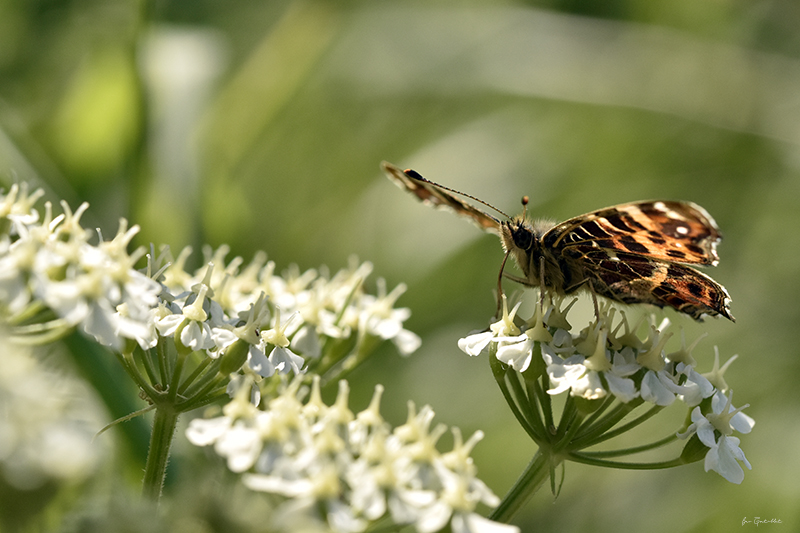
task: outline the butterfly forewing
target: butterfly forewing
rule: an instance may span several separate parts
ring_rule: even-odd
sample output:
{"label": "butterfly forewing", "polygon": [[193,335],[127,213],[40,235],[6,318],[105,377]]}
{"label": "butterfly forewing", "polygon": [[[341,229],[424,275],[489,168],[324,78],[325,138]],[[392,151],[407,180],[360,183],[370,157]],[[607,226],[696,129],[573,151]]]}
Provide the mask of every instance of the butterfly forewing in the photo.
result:
{"label": "butterfly forewing", "polygon": [[427,180],[413,170],[404,170],[387,162],[383,162],[382,167],[390,179],[401,188],[413,194],[424,203],[433,207],[452,210],[458,215],[466,217],[483,230],[500,235],[500,221],[481,210],[451,194],[436,184]]}
{"label": "butterfly forewing", "polygon": [[663,261],[691,264],[716,265],[718,261],[716,246],[721,237],[715,222],[704,209],[690,202],[666,201],[647,201],[619,205],[603,209],[571,219],[552,228],[543,238],[543,245],[548,248],[563,248],[591,243],[596,247],[635,254]]}

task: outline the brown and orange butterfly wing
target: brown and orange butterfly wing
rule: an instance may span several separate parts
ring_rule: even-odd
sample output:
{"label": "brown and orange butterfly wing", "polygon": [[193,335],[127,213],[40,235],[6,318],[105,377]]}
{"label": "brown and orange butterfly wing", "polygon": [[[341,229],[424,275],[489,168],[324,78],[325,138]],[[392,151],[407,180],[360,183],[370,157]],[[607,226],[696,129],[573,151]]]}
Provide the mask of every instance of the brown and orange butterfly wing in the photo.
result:
{"label": "brown and orange butterfly wing", "polygon": [[381,166],[389,178],[402,189],[411,193],[424,203],[433,207],[449,210],[471,221],[483,230],[500,235],[500,221],[478,208],[462,200],[443,187],[424,178],[414,170],[404,170],[390,163],[384,161]]}

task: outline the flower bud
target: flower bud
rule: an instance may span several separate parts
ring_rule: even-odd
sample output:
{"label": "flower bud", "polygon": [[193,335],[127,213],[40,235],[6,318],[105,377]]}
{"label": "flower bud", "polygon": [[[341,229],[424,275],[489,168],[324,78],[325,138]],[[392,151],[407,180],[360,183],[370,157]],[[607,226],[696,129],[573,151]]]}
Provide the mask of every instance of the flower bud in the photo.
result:
{"label": "flower bud", "polygon": [[239,370],[244,365],[247,360],[249,351],[250,344],[242,339],[237,339],[234,343],[230,345],[220,359],[219,373],[226,376]]}
{"label": "flower bud", "polygon": [[699,461],[704,459],[709,450],[707,446],[701,442],[696,433],[686,443],[680,456],[682,463],[687,464]]}

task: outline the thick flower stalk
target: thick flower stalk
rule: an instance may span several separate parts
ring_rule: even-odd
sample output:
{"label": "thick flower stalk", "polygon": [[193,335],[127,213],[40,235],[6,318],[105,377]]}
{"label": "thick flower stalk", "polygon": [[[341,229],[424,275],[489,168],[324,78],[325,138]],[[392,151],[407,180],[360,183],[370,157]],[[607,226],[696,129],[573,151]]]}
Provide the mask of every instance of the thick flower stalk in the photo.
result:
{"label": "thick flower stalk", "polygon": [[[146,249],[126,250],[140,228],[121,220],[118,233],[110,242],[81,226],[80,220],[89,205],[83,204],[74,212],[62,201],[63,214],[54,216],[51,203],[45,203],[43,217],[34,207],[42,191],[28,194],[25,186],[13,186],[6,195],[0,195],[0,316],[15,340],[44,345],[78,329],[112,351],[136,385],[156,415],[145,474],[145,492],[154,499],[159,496],[178,415],[227,397],[247,377],[254,393],[272,397],[290,376],[301,376],[310,384],[312,373],[322,377],[323,383],[336,381],[368,357],[382,341],[392,341],[403,356],[417,349],[420,338],[403,327],[410,310],[393,306],[406,287],[402,284],[387,294],[385,282],[378,280],[378,295],[369,295],[364,287],[373,265],[352,260],[350,266],[331,276],[325,268],[300,272],[295,266],[282,274],[276,273],[276,265],[259,252],[247,266],[240,257],[227,260],[228,246],[205,250],[203,265],[194,271],[186,268],[192,250],[187,248],[174,257],[168,247],[146,253]],[[146,258],[146,267],[137,271],[136,264]]]}
{"label": "thick flower stalk", "polygon": [[213,446],[215,452],[226,459],[230,470],[243,474],[243,483],[253,490],[276,494],[284,499],[283,507],[277,514],[282,520],[271,527],[293,530],[300,524],[313,524],[317,529],[339,532],[362,532],[381,524],[410,525],[422,533],[439,531],[448,525],[454,533],[483,532],[514,532],[518,528],[489,521],[474,511],[479,503],[495,507],[500,501],[476,476],[476,467],[468,455],[483,435],[478,431],[464,443],[459,429],[453,428],[454,448],[442,454],[435,445],[446,429],[442,424],[431,427],[434,414],[430,406],[417,409],[410,403],[407,423],[394,428],[381,418],[379,406],[383,388],[378,386],[369,407],[359,413],[352,412],[348,404],[349,387],[346,381],[340,381],[338,398],[331,406],[321,400],[320,379],[316,376],[309,392],[297,378],[261,410],[252,404],[248,385],[241,387],[232,401],[224,407],[222,417],[192,420],[187,430],[187,439],[199,446]]}
{"label": "thick flower stalk", "polygon": [[[539,447],[537,455],[492,516],[505,521],[549,478],[555,493],[555,466],[570,461],[609,467],[635,469],[667,468],[705,459],[705,470],[714,470],[729,481],[740,484],[744,475],[740,463],[750,467],[733,432],[749,433],[755,422],[732,404],[732,396],[722,375],[731,361],[720,368],[718,353],[711,373],[699,374],[692,353],[698,341],[687,346],[682,333],[680,349],[668,353],[666,346],[673,333],[668,331],[669,320],[657,324],[642,317],[635,325],[629,322],[625,312],[607,302],[600,306],[592,322],[579,329],[573,328],[567,317],[575,299],[567,304],[559,297],[547,295],[538,302],[533,316],[526,320],[517,317],[518,303],[510,312],[504,295],[502,317],[486,331],[469,335],[459,341],[459,347],[472,357],[488,350],[493,372],[509,405],[521,425]],[[691,424],[660,439],[631,448],[600,451],[590,449],[642,424],[676,400],[682,401],[691,412]],[[655,449],[680,439],[689,440],[678,457],[655,463],[625,462],[615,459]],[[562,412],[557,416],[551,397],[567,394]]]}

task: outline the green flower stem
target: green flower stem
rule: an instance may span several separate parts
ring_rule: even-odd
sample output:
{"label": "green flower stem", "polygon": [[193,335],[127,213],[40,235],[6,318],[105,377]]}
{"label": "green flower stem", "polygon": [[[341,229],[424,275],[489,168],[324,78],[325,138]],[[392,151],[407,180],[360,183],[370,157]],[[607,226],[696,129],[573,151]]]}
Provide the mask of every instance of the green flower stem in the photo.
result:
{"label": "green flower stem", "polygon": [[143,496],[157,502],[161,495],[171,446],[179,414],[172,404],[162,403],[156,407],[143,482]]}
{"label": "green flower stem", "polygon": [[489,351],[489,361],[493,375],[507,403],[520,424],[526,432],[534,441],[538,442],[540,438],[539,433],[530,424],[521,412],[516,404],[506,383],[505,377],[507,369],[504,364],[496,358],[496,347],[492,344]]}
{"label": "green flower stem", "polygon": [[323,344],[323,354],[318,364],[309,370],[322,376],[323,387],[332,382],[337,382],[347,376],[374,352],[375,347],[383,340],[379,337],[359,331],[352,348],[348,346],[353,342],[338,338],[334,343],[330,338]]}
{"label": "green flower stem", "polygon": [[[187,388],[195,382],[198,378],[214,360],[209,357],[204,357],[197,365],[190,375],[184,380],[181,383],[177,392],[182,395],[186,392]],[[216,373],[216,371],[205,376],[200,382],[204,383],[213,378]]]}
{"label": "green flower stem", "polygon": [[569,455],[569,459],[575,462],[601,467],[622,469],[627,470],[654,470],[671,468],[685,464],[680,458],[673,459],[668,461],[648,463],[636,463],[612,461],[604,460],[588,456],[584,453],[580,452],[574,452]]}
{"label": "green flower stem", "polygon": [[66,321],[60,320],[55,320],[42,324],[36,324],[19,326],[15,326],[13,330],[14,334],[12,337],[15,343],[27,345],[42,345],[54,342],[62,338],[71,332],[73,328]]}
{"label": "green flower stem", "polygon": [[6,318],[7,323],[13,326],[16,326],[22,324],[27,321],[34,318],[38,314],[46,310],[47,308],[42,300],[35,300],[27,305],[28,306],[15,315]]}
{"label": "green flower stem", "polygon": [[498,506],[488,518],[492,520],[504,523],[508,523],[513,517],[538,490],[550,476],[550,472],[564,459],[551,456],[541,448],[536,453],[529,464]]}
{"label": "green flower stem", "polygon": [[203,396],[193,398],[179,405],[181,409],[181,412],[186,412],[197,409],[216,402],[221,399],[228,396],[227,392],[225,388],[218,389],[219,390],[204,394]]}
{"label": "green flower stem", "polygon": [[[539,407],[540,403],[536,401],[539,398],[541,391],[536,380],[530,381],[525,379],[525,382],[528,394],[528,400],[532,411],[530,421],[533,428],[539,435],[546,435],[547,431],[546,420],[551,418],[550,414],[546,408],[550,408],[549,403],[545,408],[545,404],[541,404],[542,409],[540,411]],[[541,415],[543,410],[545,416],[543,420]]]}
{"label": "green flower stem", "polygon": [[541,408],[544,415],[546,427],[549,428],[554,427],[553,413],[551,395],[546,392],[546,388],[549,384],[549,378],[546,373],[541,376],[541,384],[537,383],[535,387]]}
{"label": "green flower stem", "polygon": [[[593,411],[587,416],[583,424],[585,428],[591,428],[596,422],[616,401],[616,397],[612,395],[607,395],[602,401],[599,407]],[[584,431],[582,428],[582,432]]]}
{"label": "green flower stem", "polygon": [[[528,423],[533,427],[536,425],[533,420],[539,417],[536,407],[536,398],[529,398],[527,391],[522,385],[518,373],[512,370],[506,372],[506,377],[511,388],[515,402]],[[537,424],[541,427],[542,423]]]}
{"label": "green flower stem", "polygon": [[153,399],[159,396],[159,392],[155,390],[139,371],[131,353],[119,354],[115,352],[124,369],[129,376],[144,393],[148,398]]}
{"label": "green flower stem", "polygon": [[[562,449],[571,447],[571,442],[577,432],[580,429],[582,416],[576,409],[571,412],[569,418],[565,420],[562,415],[562,421],[558,428],[558,433],[560,436],[558,440],[558,449]],[[566,412],[569,403],[566,403],[564,412]],[[566,426],[562,425],[566,422]]]}
{"label": "green flower stem", "polygon": [[161,377],[160,383],[166,385],[168,382],[168,375],[170,375],[170,357],[168,352],[170,344],[175,345],[162,338],[159,341],[156,347],[156,351],[158,356],[159,366]]}
{"label": "green flower stem", "polygon": [[192,352],[183,352],[179,350],[176,362],[174,367],[169,386],[168,391],[170,399],[174,404],[178,396],[178,390],[180,383],[181,374],[186,360]]}
{"label": "green flower stem", "polygon": [[569,430],[570,435],[572,438],[581,424],[573,423],[578,414],[576,402],[572,395],[568,395],[564,404],[558,426],[558,432],[561,436],[561,440],[563,439],[563,435]]}
{"label": "green flower stem", "polygon": [[592,458],[612,457],[630,455],[640,453],[661,447],[671,443],[677,440],[677,437],[674,433],[664,438],[654,442],[636,447],[615,450],[595,451],[581,451],[580,453],[583,457]]}
{"label": "green flower stem", "polygon": [[198,403],[203,402],[208,395],[217,395],[219,391],[213,390],[221,387],[222,392],[224,393],[229,380],[228,376],[221,376],[217,375],[214,379],[207,383],[201,388],[186,395],[186,399],[177,403],[177,407],[182,413],[196,408]]}
{"label": "green flower stem", "polygon": [[653,405],[649,410],[633,420],[611,431],[606,432],[597,439],[596,442],[601,442],[615,437],[632,429],[648,420],[664,409],[664,406]]}
{"label": "green flower stem", "polygon": [[584,448],[592,444],[604,433],[612,428],[620,421],[632,411],[641,404],[641,400],[635,400],[626,404],[621,403],[607,414],[588,427],[584,426],[577,434],[573,444],[573,448]]}
{"label": "green flower stem", "polygon": [[134,352],[135,355],[138,355],[141,360],[146,373],[151,384],[159,383],[157,376],[157,370],[153,361],[150,350],[142,350],[138,345]]}

